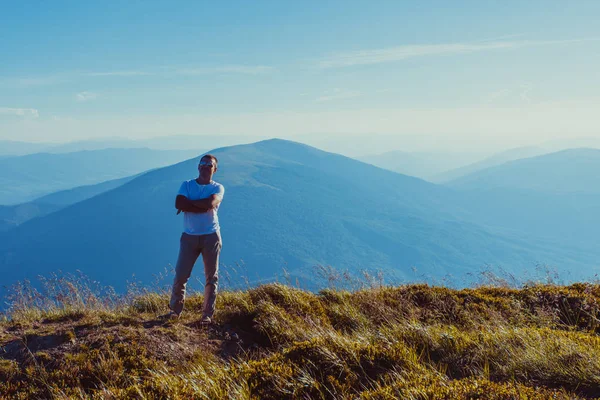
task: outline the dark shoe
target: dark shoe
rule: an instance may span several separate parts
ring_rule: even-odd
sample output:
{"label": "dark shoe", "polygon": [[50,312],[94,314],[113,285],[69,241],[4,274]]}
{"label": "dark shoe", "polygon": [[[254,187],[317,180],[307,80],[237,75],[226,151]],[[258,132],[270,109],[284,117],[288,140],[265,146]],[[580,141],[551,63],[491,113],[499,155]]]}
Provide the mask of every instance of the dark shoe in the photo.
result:
{"label": "dark shoe", "polygon": [[169,313],[162,315],[158,316],[158,319],[165,320],[174,320],[179,319],[180,316],[181,315],[173,311],[170,311]]}
{"label": "dark shoe", "polygon": [[209,325],[213,322],[212,321],[211,317],[207,316],[203,316],[200,322],[203,325]]}

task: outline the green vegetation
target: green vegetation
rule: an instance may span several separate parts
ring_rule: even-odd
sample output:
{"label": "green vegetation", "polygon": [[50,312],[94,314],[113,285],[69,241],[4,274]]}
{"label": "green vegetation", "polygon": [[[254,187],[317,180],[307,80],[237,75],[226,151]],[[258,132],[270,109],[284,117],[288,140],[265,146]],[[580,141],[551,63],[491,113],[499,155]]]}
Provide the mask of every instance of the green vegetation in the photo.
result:
{"label": "green vegetation", "polygon": [[459,290],[424,285],[380,286],[353,292],[330,288],[315,294],[278,283],[240,291],[221,292],[214,326],[199,325],[201,295],[192,295],[180,320],[161,322],[155,316],[166,311],[167,293],[143,293],[121,302],[108,302],[74,294],[72,288],[60,294],[65,301],[41,308],[26,302],[15,305],[0,325],[0,398],[34,398],[151,399],[174,398],[223,399],[343,398],[352,399],[570,399],[600,397],[600,284],[531,285],[517,289],[488,286]]}

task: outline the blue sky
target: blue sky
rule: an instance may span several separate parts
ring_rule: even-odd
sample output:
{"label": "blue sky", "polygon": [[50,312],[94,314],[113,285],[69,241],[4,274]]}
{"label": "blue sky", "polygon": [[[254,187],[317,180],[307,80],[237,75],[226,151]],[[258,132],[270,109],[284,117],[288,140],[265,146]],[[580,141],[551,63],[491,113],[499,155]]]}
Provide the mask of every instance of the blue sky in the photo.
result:
{"label": "blue sky", "polygon": [[289,137],[302,134],[325,133],[331,135],[378,133],[398,137],[423,134],[442,139],[484,139],[503,147],[565,137],[600,136],[600,125],[594,115],[600,104],[600,26],[600,1],[530,1],[469,1],[387,2],[318,1],[294,2],[271,1],[243,2],[158,2],[154,1],[100,2],[0,2],[0,139],[39,141],[62,141],[113,136],[137,138],[175,134],[227,134]]}

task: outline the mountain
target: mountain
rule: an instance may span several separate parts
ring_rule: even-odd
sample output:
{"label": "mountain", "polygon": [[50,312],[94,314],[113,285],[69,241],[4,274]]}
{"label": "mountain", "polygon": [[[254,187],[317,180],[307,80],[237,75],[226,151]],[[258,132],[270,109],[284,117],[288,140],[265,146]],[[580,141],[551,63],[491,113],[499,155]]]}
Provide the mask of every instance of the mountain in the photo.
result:
{"label": "mountain", "polygon": [[530,190],[566,193],[573,192],[600,193],[600,150],[594,149],[581,148],[561,151],[549,154],[517,160],[481,170],[450,181],[448,185],[455,188],[468,189],[489,189],[498,188]]}
{"label": "mountain", "polygon": [[396,150],[384,153],[358,157],[358,160],[386,169],[403,174],[429,180],[444,172],[464,165],[474,158],[474,154],[470,153],[442,153],[408,152]]}
{"label": "mountain", "polygon": [[27,203],[9,206],[0,206],[0,233],[23,223],[31,219],[49,214],[72,204],[85,200],[103,192],[114,189],[135,178],[137,175],[100,183],[95,185],[82,186],[49,194]]}
{"label": "mountain", "polygon": [[23,156],[0,159],[0,204],[11,205],[27,202],[38,197],[54,192],[79,186],[95,184],[105,181],[130,176],[154,168],[171,164],[192,156],[198,152],[189,150],[163,151],[144,149],[105,149],[107,150],[84,151],[61,154],[40,153]]}
{"label": "mountain", "polygon": [[33,143],[16,141],[8,140],[0,140],[0,159],[6,156],[17,156],[35,153],[46,150],[50,145],[47,143]]}
{"label": "mountain", "polygon": [[506,163],[511,161],[553,152],[544,147],[539,147],[529,146],[527,147],[522,147],[506,150],[488,157],[482,160],[461,167],[448,170],[431,177],[431,181],[438,183],[446,183],[481,170]]}
{"label": "mountain", "polygon": [[[407,279],[416,279],[412,266],[422,275],[440,278],[448,274],[459,277],[489,264],[501,264],[511,271],[530,268],[540,261],[549,261],[572,269],[593,264],[595,254],[573,252],[534,240],[525,241],[497,235],[467,220],[469,214],[460,203],[464,200],[454,190],[382,169],[351,159],[296,143],[280,140],[270,140],[254,144],[229,147],[210,151],[219,158],[219,170],[214,178],[226,187],[225,199],[219,211],[223,232],[223,250],[221,262],[225,271],[244,270],[252,281],[273,277],[286,269],[297,276],[312,277],[311,267],[317,264],[357,270],[361,268],[380,269]],[[174,198],[181,181],[196,177],[198,156],[186,161],[148,172],[119,187],[40,218],[33,219],[0,236],[0,272],[5,283],[57,270],[72,271],[79,269],[91,277],[121,289],[132,276],[146,283],[156,274],[176,261],[183,216],[175,216]]]}
{"label": "mountain", "polygon": [[198,153],[213,148],[236,144],[248,143],[260,139],[255,137],[236,135],[171,135],[141,139],[131,139],[118,137],[82,140],[62,143],[34,143],[0,140],[0,159],[4,156],[26,155],[43,152],[48,153],[68,153],[84,151],[102,150],[114,148],[126,149],[133,148],[146,148],[156,150],[194,150]]}
{"label": "mountain", "polygon": [[61,206],[53,204],[30,202],[22,204],[7,206],[0,206],[0,232],[5,232],[27,221],[37,217],[49,214],[60,209]]}
{"label": "mountain", "polygon": [[514,161],[498,166],[482,170],[450,182],[451,187],[464,195],[465,205],[483,225],[510,230],[512,234],[527,235],[554,241],[560,246],[579,246],[581,252],[595,251],[600,233],[600,179],[597,174],[600,169],[600,150],[592,149],[572,149],[535,157]]}

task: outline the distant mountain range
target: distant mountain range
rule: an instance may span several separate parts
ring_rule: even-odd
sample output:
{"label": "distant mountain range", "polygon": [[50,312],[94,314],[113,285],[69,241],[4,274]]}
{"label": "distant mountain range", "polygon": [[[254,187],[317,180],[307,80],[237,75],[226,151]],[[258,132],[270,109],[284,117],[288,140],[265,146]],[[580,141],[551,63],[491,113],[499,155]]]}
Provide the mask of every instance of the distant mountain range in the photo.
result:
{"label": "distant mountain range", "polygon": [[190,150],[163,151],[146,149],[105,149],[107,150],[84,151],[57,154],[43,153],[0,159],[0,204],[7,205],[13,205],[27,202],[50,193],[85,185],[91,185],[109,180],[131,176],[150,169],[171,164],[194,155],[198,151]]}
{"label": "distant mountain range", "polygon": [[170,135],[172,136],[156,137],[145,139],[108,138],[83,140],[64,143],[34,143],[4,140],[0,140],[0,157],[25,155],[43,152],[48,153],[67,153],[83,151],[101,150],[117,148],[121,149],[130,148],[146,148],[156,150],[195,150],[199,152],[213,148],[236,144],[247,143],[257,140],[259,138],[236,135]]}
{"label": "distant mountain range", "polygon": [[[590,247],[583,252],[569,243],[539,239],[525,233],[513,234],[510,227],[500,226],[496,229],[485,227],[479,210],[471,210],[473,204],[462,191],[437,185],[382,169],[351,159],[296,143],[280,140],[270,140],[257,143],[211,150],[219,159],[219,170],[214,178],[226,186],[226,194],[220,213],[224,241],[222,261],[226,269],[233,266],[255,280],[270,278],[286,269],[297,276],[312,277],[311,267],[317,264],[357,270],[361,268],[382,270],[405,279],[418,279],[421,275],[437,278],[450,274],[461,281],[468,274],[488,265],[500,265],[509,271],[520,274],[540,263],[547,263],[589,277],[599,253]],[[197,175],[197,156],[189,160],[148,172],[118,187],[45,216],[28,221],[0,236],[0,272],[5,283],[57,270],[72,271],[78,269],[95,279],[122,290],[133,275],[143,282],[150,283],[154,274],[175,263],[182,224],[181,216],[175,216],[174,199],[180,183]]]}
{"label": "distant mountain range", "polygon": [[579,253],[597,252],[600,233],[600,194],[598,172],[600,165],[600,150],[592,149],[572,149],[511,162],[479,171],[450,182],[449,186],[464,194],[465,204],[483,225],[496,229],[500,228],[513,237],[521,236],[543,238],[556,242],[559,247],[579,247]]}
{"label": "distant mountain range", "polygon": [[535,156],[552,152],[550,150],[540,147],[529,146],[510,149],[495,154],[473,163],[450,169],[439,173],[431,177],[431,181],[438,183],[445,183],[484,169],[504,164],[504,163],[516,160]]}
{"label": "distant mountain range", "polygon": [[358,157],[360,161],[403,174],[431,181],[441,174],[449,170],[453,170],[466,164],[476,159],[479,159],[480,155],[475,153],[457,153],[453,152],[443,153],[410,152],[395,150],[384,153]]}
{"label": "distant mountain range", "polygon": [[17,226],[29,220],[49,214],[70,205],[87,199],[104,192],[115,188],[135,178],[137,176],[131,176],[104,182],[94,185],[82,186],[57,192],[41,197],[30,202],[9,206],[0,206],[0,232],[8,230]]}
{"label": "distant mountain range", "polygon": [[0,140],[0,159],[9,156],[17,156],[35,153],[43,151],[49,147],[50,145],[46,143],[36,143],[24,142],[9,140]]}
{"label": "distant mountain range", "polygon": [[512,161],[488,168],[481,169],[448,182],[451,187],[463,189],[511,189],[532,190],[553,193],[570,193],[574,192],[587,193],[600,193],[600,150],[583,148],[565,150],[549,154]]}

